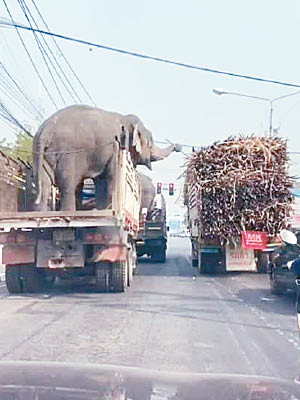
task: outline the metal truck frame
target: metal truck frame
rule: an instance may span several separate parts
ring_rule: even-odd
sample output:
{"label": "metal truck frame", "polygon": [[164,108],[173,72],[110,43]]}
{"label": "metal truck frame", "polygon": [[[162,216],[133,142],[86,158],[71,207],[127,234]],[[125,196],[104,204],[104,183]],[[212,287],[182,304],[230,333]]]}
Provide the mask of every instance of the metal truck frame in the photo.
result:
{"label": "metal truck frame", "polygon": [[93,276],[98,292],[123,292],[131,284],[132,278],[137,262],[135,242],[138,230],[140,201],[140,190],[136,171],[130,157],[130,153],[116,141],[116,184],[110,209],[67,212],[61,211],[21,212],[9,214],[0,213],[0,241],[3,245],[2,259],[6,267],[6,285],[9,293],[19,293],[36,292],[48,287],[53,283],[56,277],[63,279],[76,276]]}

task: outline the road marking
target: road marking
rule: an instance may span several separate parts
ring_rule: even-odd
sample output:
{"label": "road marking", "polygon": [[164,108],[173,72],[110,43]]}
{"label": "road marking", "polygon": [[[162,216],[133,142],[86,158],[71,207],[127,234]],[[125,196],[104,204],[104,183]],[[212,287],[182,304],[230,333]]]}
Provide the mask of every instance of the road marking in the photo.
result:
{"label": "road marking", "polygon": [[210,344],[198,342],[199,343],[194,343],[194,347],[205,348],[213,348],[214,346]]}
{"label": "road marking", "polygon": [[261,301],[273,301],[276,299],[272,298],[263,297],[262,296]]}

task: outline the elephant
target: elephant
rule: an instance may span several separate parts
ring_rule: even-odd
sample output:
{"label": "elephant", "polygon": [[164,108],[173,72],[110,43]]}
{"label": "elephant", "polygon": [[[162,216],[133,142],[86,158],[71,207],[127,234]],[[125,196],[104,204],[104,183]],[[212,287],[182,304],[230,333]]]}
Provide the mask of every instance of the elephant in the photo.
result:
{"label": "elephant", "polygon": [[147,209],[147,215],[148,215],[153,206],[156,191],[151,179],[147,176],[139,172],[138,171],[138,175],[141,191],[141,198],[140,211],[140,215],[142,214],[143,210],[143,209]]}
{"label": "elephant", "polygon": [[144,165],[151,169],[151,163],[165,158],[172,152],[181,150],[180,146],[172,144],[165,149],[160,148],[154,144],[152,133],[147,129],[139,118],[134,115],[124,115],[84,105],[73,105],[60,110],[48,118],[39,128],[34,138],[33,145],[33,171],[38,189],[35,210],[46,210],[49,192],[49,180],[60,189],[61,199],[60,210],[67,211],[75,211],[77,201],[84,179],[91,178],[95,181],[96,208],[101,209],[109,208],[111,196],[115,183],[115,175],[116,140],[121,141],[121,137],[125,135],[127,139],[127,147],[131,155],[134,165]]}
{"label": "elephant", "polygon": [[[142,217],[143,209],[147,209],[146,220],[155,219],[155,215],[153,215],[153,211],[155,207],[155,200],[156,190],[150,177],[138,171],[138,176],[141,189],[141,197],[140,214],[140,218]],[[166,204],[163,195],[161,195],[161,211],[163,214],[165,220],[166,208]]]}

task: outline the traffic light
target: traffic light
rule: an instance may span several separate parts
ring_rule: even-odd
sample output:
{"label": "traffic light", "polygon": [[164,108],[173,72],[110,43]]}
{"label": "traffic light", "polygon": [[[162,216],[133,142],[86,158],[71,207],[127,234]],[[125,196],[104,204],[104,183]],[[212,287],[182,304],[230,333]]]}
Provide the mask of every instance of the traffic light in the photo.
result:
{"label": "traffic light", "polygon": [[161,194],[162,186],[162,182],[158,182],[157,185],[157,194]]}
{"label": "traffic light", "polygon": [[170,196],[174,195],[174,183],[169,183],[169,194]]}

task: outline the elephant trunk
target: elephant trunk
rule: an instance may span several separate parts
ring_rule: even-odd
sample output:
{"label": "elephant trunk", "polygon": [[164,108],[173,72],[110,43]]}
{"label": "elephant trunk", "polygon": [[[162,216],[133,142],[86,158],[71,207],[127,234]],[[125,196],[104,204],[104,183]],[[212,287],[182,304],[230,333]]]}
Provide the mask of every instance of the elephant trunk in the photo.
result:
{"label": "elephant trunk", "polygon": [[176,145],[170,144],[167,148],[163,149],[160,148],[153,143],[152,147],[151,148],[151,160],[152,162],[161,160],[169,156],[172,152],[176,150]]}

